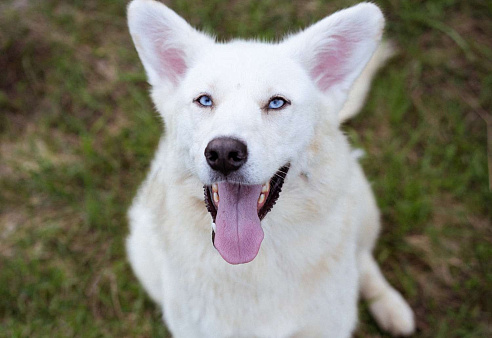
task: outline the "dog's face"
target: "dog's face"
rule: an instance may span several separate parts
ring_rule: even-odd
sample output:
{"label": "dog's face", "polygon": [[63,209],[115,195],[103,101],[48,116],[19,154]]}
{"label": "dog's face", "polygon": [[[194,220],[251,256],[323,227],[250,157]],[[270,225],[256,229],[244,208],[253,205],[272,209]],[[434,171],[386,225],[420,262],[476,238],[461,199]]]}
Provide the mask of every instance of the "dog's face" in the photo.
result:
{"label": "dog's face", "polygon": [[[204,184],[209,185],[223,180],[250,185],[265,184],[281,168],[298,158],[311,139],[315,122],[315,105],[316,89],[304,71],[290,58],[284,54],[279,46],[256,43],[235,42],[230,44],[212,45],[196,62],[184,78],[179,90],[187,102],[186,108],[182,110],[183,118],[178,120],[181,139],[180,143],[187,144],[189,150],[188,167],[195,172]],[[221,168],[221,163],[214,165],[210,158],[214,151],[219,152],[224,147],[226,152],[238,151],[242,144],[245,159],[244,163],[236,161],[226,162]]]}
{"label": "dog's face", "polygon": [[209,37],[195,30],[175,13],[163,5],[153,1],[136,0],[129,5],[129,24],[131,33],[153,89],[153,98],[166,123],[167,132],[173,134],[174,149],[178,152],[184,168],[195,175],[205,187],[206,204],[216,225],[215,246],[227,262],[236,264],[250,262],[256,255],[263,237],[260,221],[274,205],[288,170],[305,162],[307,149],[313,138],[316,125],[320,120],[330,120],[334,125],[338,123],[336,114],[344,102],[351,85],[372,55],[381,36],[383,18],[378,8],[370,4],[362,4],[328,17],[304,31],[275,44],[239,41],[217,44]]}

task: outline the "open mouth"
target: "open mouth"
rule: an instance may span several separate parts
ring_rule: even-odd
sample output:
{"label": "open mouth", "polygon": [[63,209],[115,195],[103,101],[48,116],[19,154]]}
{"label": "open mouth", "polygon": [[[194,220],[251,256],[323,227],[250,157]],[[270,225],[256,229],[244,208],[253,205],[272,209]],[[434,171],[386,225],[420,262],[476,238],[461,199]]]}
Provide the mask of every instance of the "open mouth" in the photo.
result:
{"label": "open mouth", "polygon": [[274,206],[280,194],[283,183],[289,169],[289,165],[285,165],[277,171],[270,181],[262,185],[245,185],[237,183],[223,182],[216,183],[210,186],[204,186],[205,202],[215,224],[215,229],[212,233],[212,241],[215,247],[226,261],[232,264],[250,263],[256,256],[263,238],[263,232],[260,222]]}

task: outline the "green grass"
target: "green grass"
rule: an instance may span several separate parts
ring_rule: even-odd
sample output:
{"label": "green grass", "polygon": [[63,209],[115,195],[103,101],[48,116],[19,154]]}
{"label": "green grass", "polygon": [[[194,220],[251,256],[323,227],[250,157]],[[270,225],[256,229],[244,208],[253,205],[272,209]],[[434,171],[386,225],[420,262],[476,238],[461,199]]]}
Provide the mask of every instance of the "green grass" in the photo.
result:
{"label": "green grass", "polygon": [[[7,1],[0,5],[0,215],[0,336],[167,336],[160,313],[144,293],[125,260],[124,239],[127,229],[125,212],[146,171],[163,128],[148,96],[148,85],[126,28],[125,1],[54,1]],[[379,2],[387,17],[387,36],[399,45],[399,53],[376,78],[369,100],[361,114],[343,128],[354,144],[368,152],[362,162],[376,193],[383,217],[383,232],[375,254],[390,282],[403,293],[417,313],[418,337],[491,337],[492,261],[491,192],[489,188],[487,145],[487,126],[492,106],[492,6],[482,1],[435,0],[415,2],[387,0]],[[237,36],[275,39],[317,20],[334,10],[348,6],[348,1],[194,1],[176,0],[167,3],[194,25],[215,33],[222,40]],[[370,318],[365,305],[361,305],[358,337],[386,337]]]}

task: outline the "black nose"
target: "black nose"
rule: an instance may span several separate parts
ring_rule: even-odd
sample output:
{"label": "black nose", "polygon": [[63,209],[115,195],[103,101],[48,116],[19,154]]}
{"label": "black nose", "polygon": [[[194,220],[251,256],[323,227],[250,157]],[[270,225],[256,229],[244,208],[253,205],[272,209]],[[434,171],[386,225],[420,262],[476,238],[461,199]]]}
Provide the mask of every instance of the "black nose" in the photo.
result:
{"label": "black nose", "polygon": [[246,144],[236,139],[228,137],[219,137],[210,141],[205,150],[204,154],[210,167],[215,170],[220,172],[227,176],[230,172],[238,170],[247,160],[248,153]]}

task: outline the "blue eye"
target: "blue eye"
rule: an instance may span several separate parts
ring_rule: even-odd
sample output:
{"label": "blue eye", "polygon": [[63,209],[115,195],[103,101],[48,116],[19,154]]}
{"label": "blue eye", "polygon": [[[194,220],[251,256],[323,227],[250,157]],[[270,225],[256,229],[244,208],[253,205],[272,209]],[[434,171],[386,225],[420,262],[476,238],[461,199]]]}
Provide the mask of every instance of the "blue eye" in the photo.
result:
{"label": "blue eye", "polygon": [[286,103],[286,100],[283,99],[279,97],[275,97],[271,99],[268,106],[269,109],[279,109],[283,107]]}
{"label": "blue eye", "polygon": [[202,106],[207,107],[211,107],[213,104],[213,102],[210,96],[206,95],[203,95],[198,98],[199,99],[194,100],[196,101]]}

